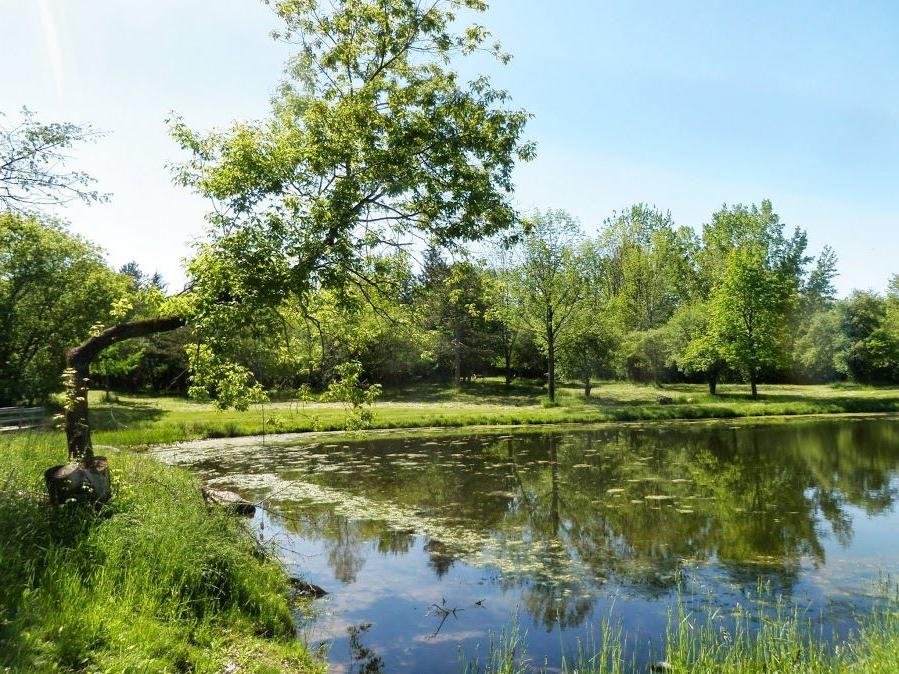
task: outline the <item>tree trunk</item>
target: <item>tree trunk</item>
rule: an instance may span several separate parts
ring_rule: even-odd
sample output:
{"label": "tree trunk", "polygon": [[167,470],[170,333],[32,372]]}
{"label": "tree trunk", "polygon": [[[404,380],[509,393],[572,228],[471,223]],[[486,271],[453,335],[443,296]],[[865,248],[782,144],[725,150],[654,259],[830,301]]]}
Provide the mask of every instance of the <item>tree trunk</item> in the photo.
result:
{"label": "tree trunk", "polygon": [[68,349],[65,353],[68,379],[66,395],[65,425],[69,464],[48,469],[44,474],[51,503],[61,503],[71,498],[89,497],[94,501],[107,501],[111,495],[106,460],[102,457],[95,457],[92,447],[88,400],[90,363],[106,348],[122,340],[170,331],[185,325],[181,317],[164,317],[120,324],[107,329],[76,347]]}
{"label": "tree trunk", "polygon": [[506,387],[511,386],[512,381],[511,354],[511,348],[506,348],[504,353],[505,361],[505,383]]}
{"label": "tree trunk", "polygon": [[708,383],[709,391],[710,395],[715,396],[717,388],[717,374],[710,374],[708,379]]}
{"label": "tree trunk", "polygon": [[67,403],[65,419],[69,459],[73,461],[79,461],[87,465],[93,460],[93,456],[88,415],[89,368],[92,362],[101,352],[110,346],[126,339],[140,337],[173,330],[184,325],[184,320],[179,317],[163,317],[120,324],[107,329],[76,347],[66,350],[66,361],[71,379],[71,398]]}
{"label": "tree trunk", "polygon": [[584,392],[585,398],[590,398],[592,388],[592,384],[589,376],[587,376],[584,381]]}
{"label": "tree trunk", "polygon": [[462,381],[462,355],[461,332],[461,327],[459,321],[455,321],[453,332],[453,375],[455,388],[460,388]]}
{"label": "tree trunk", "polygon": [[758,398],[757,381],[757,375],[755,374],[750,375],[751,393],[752,398]]}
{"label": "tree trunk", "polygon": [[550,401],[554,402],[556,390],[555,383],[555,354],[554,333],[551,327],[547,330],[547,346],[548,368],[547,381],[548,379],[548,396]]}

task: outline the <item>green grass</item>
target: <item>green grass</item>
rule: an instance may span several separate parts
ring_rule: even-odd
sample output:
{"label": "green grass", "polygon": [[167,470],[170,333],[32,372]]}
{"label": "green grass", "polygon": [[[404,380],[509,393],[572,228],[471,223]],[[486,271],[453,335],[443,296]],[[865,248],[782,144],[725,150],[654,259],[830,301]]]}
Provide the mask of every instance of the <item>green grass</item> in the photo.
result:
{"label": "green grass", "polygon": [[[285,576],[277,563],[260,554],[240,521],[205,509],[195,479],[179,469],[165,467],[138,454],[118,453],[112,463],[116,500],[99,513],[47,507],[41,477],[43,469],[64,459],[64,439],[58,431],[0,434],[0,671],[23,672],[64,671],[142,672],[147,671],[220,672],[233,663],[243,672],[316,671],[322,666],[294,636]],[[576,388],[561,387],[556,407],[547,407],[541,386],[521,384],[508,388],[487,379],[456,391],[447,386],[425,385],[389,390],[374,411],[375,428],[389,428],[654,420],[899,411],[899,389],[843,386],[766,386],[758,400],[749,399],[744,387],[724,386],[714,399],[699,386],[682,385],[659,388],[622,383],[597,385],[592,399],[585,401]],[[292,431],[335,430],[344,426],[346,412],[341,405],[282,401],[243,412],[214,410],[210,405],[176,398],[121,396],[113,403],[93,394],[94,443],[125,448],[172,441]],[[670,633],[668,657],[677,672],[892,672],[899,650],[896,610],[877,615],[866,623],[859,637],[834,654],[802,638],[794,618],[775,620],[759,640],[740,639],[723,644],[715,631],[691,628],[690,639]],[[581,653],[578,673],[615,671],[621,650],[605,645],[604,670],[593,653]],[[494,654],[490,672],[517,672],[513,647]],[[663,390],[676,404],[661,406],[655,401]]]}
{"label": "green grass", "polygon": [[[680,605],[669,619],[663,654],[649,653],[658,670],[675,674],[758,674],[764,672],[780,674],[895,674],[899,669],[899,598],[893,589],[884,595],[881,603],[871,615],[862,618],[859,629],[846,640],[828,646],[798,610],[787,610],[782,602],[773,613],[761,609],[755,612],[746,612],[726,629],[720,615],[713,615],[700,622]],[[565,655],[561,671],[565,674],[628,674],[648,671],[625,658],[622,632],[605,621],[600,624],[598,637],[591,644],[581,644],[575,653]],[[544,671],[522,656],[527,639],[515,624],[488,642],[484,662],[475,659],[464,663],[464,674],[526,674]]]}
{"label": "green grass", "polygon": [[98,512],[74,504],[55,509],[46,504],[41,471],[65,458],[63,435],[46,433],[0,435],[0,672],[221,672],[233,664],[243,673],[312,672],[323,668],[295,637],[286,576],[278,564],[261,552],[241,521],[205,507],[196,480],[187,473],[134,454],[118,454],[112,464],[115,500]]}
{"label": "green grass", "polygon": [[[751,399],[746,386],[726,385],[719,387],[719,395],[710,397],[704,386],[686,384],[658,387],[619,382],[602,383],[594,388],[592,397],[585,400],[579,388],[560,386],[556,406],[548,406],[541,386],[524,382],[507,389],[496,380],[479,380],[457,391],[446,385],[419,385],[385,391],[383,400],[375,404],[373,428],[389,429],[486,425],[540,424],[728,418],[818,414],[899,412],[899,389],[835,385],[783,385],[762,387],[759,399]],[[338,403],[301,403],[281,400],[243,412],[215,410],[210,404],[169,397],[118,396],[118,402],[104,403],[96,392],[92,394],[95,442],[119,447],[147,445],[193,439],[253,435],[265,433],[340,430],[345,427],[346,410]],[[674,399],[672,405],[659,405],[657,399],[661,393]]]}

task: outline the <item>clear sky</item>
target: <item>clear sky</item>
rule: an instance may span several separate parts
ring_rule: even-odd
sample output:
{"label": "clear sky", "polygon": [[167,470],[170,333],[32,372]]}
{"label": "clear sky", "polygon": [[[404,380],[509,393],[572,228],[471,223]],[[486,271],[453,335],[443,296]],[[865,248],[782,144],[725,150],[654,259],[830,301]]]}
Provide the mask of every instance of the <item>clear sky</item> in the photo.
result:
{"label": "clear sky", "polygon": [[[515,104],[535,114],[527,136],[538,143],[538,160],[517,169],[517,203],[524,210],[535,206],[569,209],[590,232],[615,210],[642,200],[670,210],[678,223],[700,227],[721,204],[771,199],[786,223],[807,228],[813,253],[829,242],[840,256],[839,289],[884,288],[891,273],[899,272],[899,221],[896,202],[899,169],[899,2],[640,2],[632,0],[494,0],[482,20],[516,57],[509,66],[476,63],[513,95]],[[90,172],[113,197],[108,205],[70,207],[63,213],[75,230],[102,244],[114,265],[135,258],[147,271],[160,270],[174,287],[183,281],[180,262],[204,228],[205,201],[172,184],[165,164],[180,157],[163,124],[173,110],[195,128],[208,129],[234,120],[264,116],[289,48],[268,37],[278,23],[271,10],[256,0],[0,0],[0,110],[13,115],[25,104],[45,120],[88,122],[109,133],[102,141],[73,153],[73,166]]]}

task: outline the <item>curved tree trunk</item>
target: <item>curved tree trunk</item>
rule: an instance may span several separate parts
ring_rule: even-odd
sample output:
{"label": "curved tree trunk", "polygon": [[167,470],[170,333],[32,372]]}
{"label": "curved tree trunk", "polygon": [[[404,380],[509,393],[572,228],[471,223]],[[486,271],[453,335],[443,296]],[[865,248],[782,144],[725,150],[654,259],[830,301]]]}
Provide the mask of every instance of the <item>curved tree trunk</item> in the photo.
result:
{"label": "curved tree trunk", "polygon": [[86,465],[93,461],[93,451],[90,434],[88,411],[89,372],[91,363],[105,349],[123,340],[174,330],[184,325],[184,319],[180,317],[162,317],[123,323],[109,328],[66,352],[66,363],[71,379],[71,398],[68,402],[65,417],[65,423],[68,451],[70,461],[78,461]]}
{"label": "curved tree trunk", "polygon": [[112,497],[106,458],[94,456],[89,419],[88,392],[90,387],[89,372],[91,363],[103,350],[122,340],[174,330],[185,325],[181,317],[163,317],[120,324],[107,329],[76,347],[68,349],[65,354],[68,378],[65,423],[69,463],[48,469],[44,475],[50,501],[55,504],[60,504],[72,499],[87,499],[93,502],[105,502]]}

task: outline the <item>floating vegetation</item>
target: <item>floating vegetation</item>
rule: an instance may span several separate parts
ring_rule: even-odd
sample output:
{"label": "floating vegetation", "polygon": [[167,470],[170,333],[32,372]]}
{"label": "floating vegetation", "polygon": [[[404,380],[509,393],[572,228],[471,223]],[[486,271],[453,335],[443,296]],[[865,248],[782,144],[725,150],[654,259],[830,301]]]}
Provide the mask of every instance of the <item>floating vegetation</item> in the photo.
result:
{"label": "floating vegetation", "polygon": [[[559,436],[544,431],[518,434],[508,444],[493,436],[361,439],[344,444],[296,444],[268,438],[265,445],[227,440],[164,448],[156,455],[168,462],[188,465],[207,481],[239,491],[278,514],[267,532],[280,526],[326,564],[363,564],[375,555],[425,555],[429,564],[442,573],[456,561],[484,570],[452,579],[477,577],[508,592],[527,594],[544,587],[547,620],[555,620],[561,606],[583,599],[585,616],[589,602],[620,592],[623,601],[661,602],[674,585],[675,568],[695,575],[697,585],[712,589],[721,608],[746,597],[746,579],[763,573],[789,584],[801,576],[819,588],[825,581],[809,569],[836,569],[841,560],[824,558],[821,543],[831,518],[823,518],[816,475],[835,475],[828,451],[806,457],[807,446],[764,442],[780,450],[753,454],[721,448],[696,431],[670,433],[663,444],[655,431],[638,436],[596,430]],[[839,510],[849,505],[890,512],[857,495],[869,493],[851,481],[890,456],[862,461],[865,471],[850,473],[852,453],[840,457],[846,467],[826,488],[839,495]],[[840,579],[872,574],[864,560],[845,553],[854,562],[837,575]],[[889,472],[882,472],[878,484],[890,484]],[[740,434],[727,434],[728,441],[738,442]]]}

